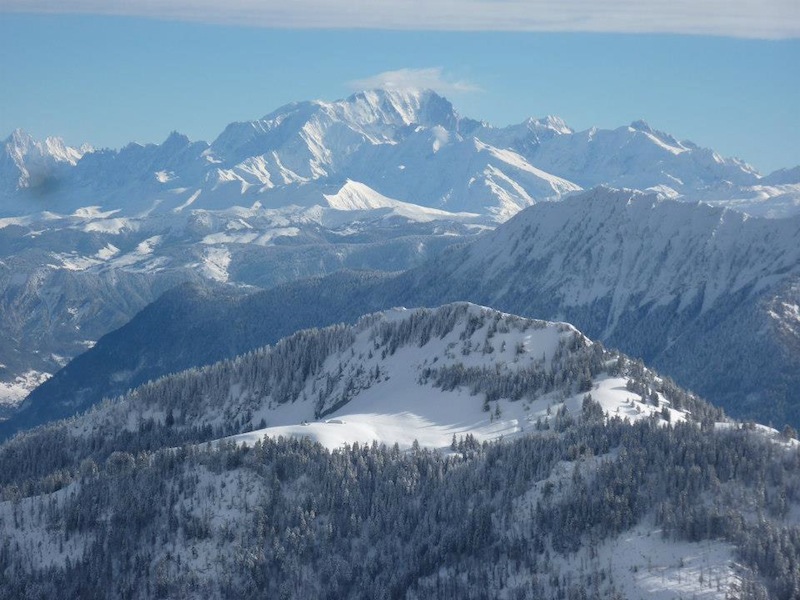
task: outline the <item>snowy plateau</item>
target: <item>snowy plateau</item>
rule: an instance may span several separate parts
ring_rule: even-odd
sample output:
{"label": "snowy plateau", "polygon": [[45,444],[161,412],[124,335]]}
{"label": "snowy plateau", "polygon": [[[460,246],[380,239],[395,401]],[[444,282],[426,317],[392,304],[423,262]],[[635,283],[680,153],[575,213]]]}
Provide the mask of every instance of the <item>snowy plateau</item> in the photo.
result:
{"label": "snowy plateau", "polygon": [[372,89],[335,102],[295,102],[254,121],[232,123],[210,144],[173,133],[161,144],[130,144],[120,150],[70,147],[56,137],[40,141],[15,130],[0,147],[0,566],[0,600],[23,598],[720,598],[800,598],[800,272],[800,166],[762,175],[749,165],[636,122],[616,129],[575,131],[555,116],[500,128],[459,115],[448,100],[431,91]]}

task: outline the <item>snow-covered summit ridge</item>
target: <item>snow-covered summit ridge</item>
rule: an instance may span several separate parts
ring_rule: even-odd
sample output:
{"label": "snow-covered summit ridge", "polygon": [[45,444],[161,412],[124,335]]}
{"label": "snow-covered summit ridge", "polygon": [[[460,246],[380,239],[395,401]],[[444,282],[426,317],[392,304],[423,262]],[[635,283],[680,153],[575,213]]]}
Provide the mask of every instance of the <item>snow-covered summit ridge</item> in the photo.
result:
{"label": "snow-covered summit ridge", "polygon": [[258,428],[234,439],[253,442],[264,435],[310,437],[331,448],[354,442],[396,443],[409,448],[415,439],[424,446],[445,448],[455,436],[474,435],[480,442],[557,428],[560,419],[581,417],[587,393],[599,404],[600,414],[635,420],[652,416],[664,422],[687,419],[686,409],[701,406],[691,397],[637,364],[590,341],[570,324],[526,319],[468,303],[454,303],[434,309],[393,309],[365,316],[354,325],[301,331],[271,346],[213,366],[168,377],[135,390],[116,403],[102,405],[75,424],[79,431],[123,423],[133,427],[132,416],[139,413],[162,422],[170,411],[176,427],[186,426],[223,428],[235,419],[243,430]]}
{"label": "snow-covered summit ridge", "polygon": [[676,203],[653,193],[599,188],[561,202],[537,206],[522,212],[500,229],[475,243],[469,252],[470,258],[457,266],[460,273],[483,273],[498,281],[497,298],[512,292],[516,279],[510,274],[535,270],[538,285],[554,291],[568,306],[588,306],[600,300],[611,299],[611,315],[631,305],[669,304],[677,298],[679,310],[699,301],[705,309],[725,295],[747,290],[754,294],[792,275],[800,275],[800,216],[777,220],[751,218],[737,211],[700,204]]}
{"label": "snow-covered summit ridge", "polygon": [[[355,151],[359,145],[395,142],[399,130],[412,126],[421,126],[427,128],[441,126],[453,131],[460,119],[449,101],[430,90],[370,90],[356,93],[345,99],[333,102],[317,101],[295,102],[284,106],[255,121],[231,124],[210,146],[211,154],[228,163],[238,162],[254,153],[274,150],[291,136],[298,134],[312,152],[316,149],[318,153],[310,158],[328,165],[326,151],[338,150],[347,153]],[[333,147],[338,142],[346,142],[341,148]]]}
{"label": "snow-covered summit ridge", "polygon": [[574,130],[560,117],[551,115],[539,119],[529,118],[524,123],[530,128],[534,130],[549,130],[562,135],[574,134]]}
{"label": "snow-covered summit ridge", "polygon": [[431,90],[407,88],[394,88],[392,89],[379,89],[357,92],[343,101],[334,103],[340,114],[353,120],[367,120],[374,118],[378,121],[399,125],[420,125],[426,127],[442,126],[452,130],[460,118],[450,101]]}

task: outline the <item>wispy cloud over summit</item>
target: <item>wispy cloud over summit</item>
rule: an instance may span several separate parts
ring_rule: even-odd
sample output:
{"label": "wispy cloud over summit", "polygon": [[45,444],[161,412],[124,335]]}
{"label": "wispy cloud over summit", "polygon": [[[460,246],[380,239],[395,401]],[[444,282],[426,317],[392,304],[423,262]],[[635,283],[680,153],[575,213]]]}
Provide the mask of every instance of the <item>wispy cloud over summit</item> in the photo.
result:
{"label": "wispy cloud over summit", "polygon": [[415,69],[409,68],[383,72],[366,78],[348,82],[348,86],[353,90],[358,90],[379,88],[388,89],[405,89],[409,88],[424,89],[430,89],[443,94],[473,92],[480,91],[479,86],[464,80],[456,80],[444,74],[441,67]]}
{"label": "wispy cloud over summit", "polygon": [[290,3],[274,0],[230,0],[222,4],[216,0],[0,0],[0,11],[119,15],[280,28],[355,28],[433,30],[594,32],[700,34],[756,38],[800,38],[800,3],[796,0],[406,0],[402,2],[376,2],[354,3],[350,0],[296,0]]}

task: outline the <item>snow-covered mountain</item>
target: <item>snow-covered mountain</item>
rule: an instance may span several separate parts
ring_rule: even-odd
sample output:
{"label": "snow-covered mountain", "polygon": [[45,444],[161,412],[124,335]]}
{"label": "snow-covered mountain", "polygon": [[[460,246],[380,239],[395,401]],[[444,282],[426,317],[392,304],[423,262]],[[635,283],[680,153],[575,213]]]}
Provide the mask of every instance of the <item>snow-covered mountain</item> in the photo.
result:
{"label": "snow-covered mountain", "polygon": [[[0,446],[0,544],[15,551],[2,553],[2,599],[33,590],[45,597],[111,589],[107,597],[143,598],[200,593],[207,598],[256,598],[282,590],[290,597],[378,597],[395,593],[430,598],[500,596],[554,598],[590,591],[585,597],[723,598],[735,594],[789,599],[798,576],[791,566],[800,552],[793,524],[800,478],[792,430],[781,433],[760,426],[744,427],[638,362],[594,343],[569,324],[525,319],[465,302],[430,309],[394,309],[365,316],[353,325],[301,331],[275,344],[221,363],[164,377],[78,417],[25,433]],[[768,548],[779,548],[784,561],[774,561]]]}
{"label": "snow-covered mountain", "polygon": [[[95,428],[138,427],[131,415],[140,414],[162,421],[172,413],[172,428],[210,428],[228,432],[234,420],[239,430],[252,431],[234,439],[255,441],[264,435],[312,438],[333,449],[349,442],[397,444],[409,449],[415,439],[424,446],[442,448],[449,446],[453,436],[472,434],[478,441],[504,438],[552,424],[563,405],[567,414],[581,414],[583,398],[588,392],[609,415],[616,414],[635,420],[654,415],[674,423],[686,418],[686,410],[695,409],[694,418],[701,418],[697,402],[666,383],[656,391],[643,394],[648,401],[641,406],[631,405],[626,373],[636,368],[618,356],[591,342],[570,325],[518,318],[474,305],[460,303],[433,309],[394,309],[364,317],[354,325],[304,331],[236,359],[146,385],[117,402],[103,405],[75,425],[84,435]],[[646,375],[650,385],[661,386],[652,374]]]}
{"label": "snow-covered mountain", "polygon": [[563,421],[580,419],[589,395],[602,415],[635,421],[652,417],[663,424],[721,419],[723,413],[624,356],[589,340],[571,325],[523,318],[467,303],[454,303],[434,309],[396,308],[362,317],[353,324],[298,331],[276,343],[200,369],[194,368],[147,383],[114,400],[101,403],[82,416],[62,422],[70,436],[121,435],[139,430],[144,419],[170,427],[172,433],[190,437],[204,431],[239,442],[253,443],[264,436],[312,439],[332,449],[355,443],[382,443],[408,449],[414,440],[426,447],[446,449],[455,437],[470,436],[479,442],[507,439],[563,426]]}
{"label": "snow-covered mountain", "polygon": [[609,297],[608,318],[597,326],[606,336],[618,326],[621,313],[635,301],[637,307],[675,304],[677,314],[695,305],[702,314],[718,303],[745,290],[755,295],[779,281],[800,274],[800,218],[776,220],[754,219],[733,210],[713,208],[703,204],[675,203],[653,194],[598,188],[573,199],[523,212],[515,219],[480,239],[462,252],[459,261],[444,261],[453,277],[466,281],[480,273],[494,300],[531,293],[530,279],[536,279],[544,293],[554,295],[562,306],[591,306]]}
{"label": "snow-covered mountain", "polygon": [[725,159],[712,150],[701,148],[688,141],[679,141],[670,135],[653,129],[643,121],[635,121],[628,126],[610,130],[591,129],[569,135],[554,136],[530,149],[527,154],[535,163],[545,169],[562,174],[588,188],[602,184],[618,187],[642,189],[653,187],[672,188],[679,192],[713,186],[726,182],[745,186],[757,180],[758,175],[754,168],[737,159]]}

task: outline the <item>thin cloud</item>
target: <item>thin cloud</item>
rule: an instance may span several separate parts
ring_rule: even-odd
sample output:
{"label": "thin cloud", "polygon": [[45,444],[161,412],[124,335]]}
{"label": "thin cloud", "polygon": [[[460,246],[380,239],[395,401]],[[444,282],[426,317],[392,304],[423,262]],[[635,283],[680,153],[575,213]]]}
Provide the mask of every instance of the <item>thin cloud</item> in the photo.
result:
{"label": "thin cloud", "polygon": [[409,0],[389,2],[354,2],[350,0],[298,0],[288,3],[283,0],[230,0],[222,4],[217,0],[0,0],[0,11],[118,15],[281,28],[353,28],[470,31],[535,31],[697,34],[771,39],[800,37],[800,2],[796,0]]}
{"label": "thin cloud", "polygon": [[467,81],[450,79],[444,75],[440,67],[415,69],[407,68],[385,72],[366,78],[348,82],[348,86],[354,90],[359,90],[380,88],[385,89],[430,89],[443,94],[473,92],[480,91],[479,87]]}

